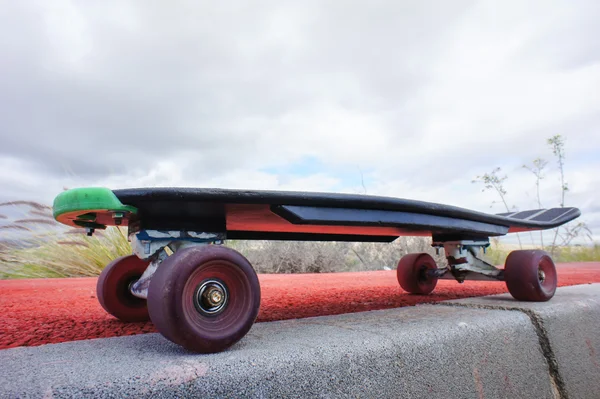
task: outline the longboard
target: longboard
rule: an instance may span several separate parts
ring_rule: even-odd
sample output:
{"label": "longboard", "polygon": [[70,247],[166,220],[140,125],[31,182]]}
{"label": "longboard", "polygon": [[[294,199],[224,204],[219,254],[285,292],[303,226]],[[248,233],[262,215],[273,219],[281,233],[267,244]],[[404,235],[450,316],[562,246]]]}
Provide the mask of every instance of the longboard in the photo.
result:
{"label": "longboard", "polygon": [[517,232],[555,228],[580,216],[578,208],[558,208],[491,214],[441,204],[397,198],[345,194],[193,188],[147,188],[116,190],[104,188],[79,188],[62,192],[54,199],[53,214],[57,221],[69,226],[85,228],[89,234],[112,225],[127,226],[134,254],[117,259],[104,268],[97,282],[97,298],[107,312],[123,321],[141,321],[150,319],[164,337],[192,351],[203,353],[219,352],[232,346],[248,332],[257,317],[260,304],[260,285],[254,269],[243,255],[221,244],[224,239],[391,242],[401,236],[432,236],[432,246],[444,252],[448,265],[439,265],[429,253],[409,253],[400,259],[396,272],[400,287],[409,294],[431,294],[439,279],[480,279],[504,281],[514,299],[526,301],[547,301],[553,297],[557,284],[556,268],[550,256],[542,250],[517,250],[509,254],[502,270],[488,263],[479,254],[489,246],[489,238]]}
{"label": "longboard", "polygon": [[578,217],[581,212],[576,208],[539,209],[493,215],[452,206],[406,199],[360,195],[300,192],[178,188],[151,188],[116,190],[92,188],[66,191],[57,197],[54,204],[54,215],[57,220],[71,226],[102,228],[108,225],[133,225],[138,229],[167,230],[196,230],[226,233],[228,239],[372,241],[390,242],[401,236],[416,236],[448,234],[490,237],[510,233],[554,228]]}

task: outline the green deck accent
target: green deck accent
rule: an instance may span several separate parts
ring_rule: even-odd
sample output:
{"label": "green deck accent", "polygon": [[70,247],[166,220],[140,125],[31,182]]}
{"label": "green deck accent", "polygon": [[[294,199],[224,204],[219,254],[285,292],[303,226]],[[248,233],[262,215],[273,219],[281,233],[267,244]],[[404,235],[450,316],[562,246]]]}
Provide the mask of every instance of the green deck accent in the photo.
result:
{"label": "green deck accent", "polygon": [[78,218],[83,222],[95,218],[85,211],[104,211],[122,213],[138,213],[135,207],[122,204],[113,192],[109,188],[95,187],[89,188],[78,188],[65,191],[60,194],[55,198],[53,206],[53,217],[58,220],[60,216],[67,213],[78,212],[82,213]]}

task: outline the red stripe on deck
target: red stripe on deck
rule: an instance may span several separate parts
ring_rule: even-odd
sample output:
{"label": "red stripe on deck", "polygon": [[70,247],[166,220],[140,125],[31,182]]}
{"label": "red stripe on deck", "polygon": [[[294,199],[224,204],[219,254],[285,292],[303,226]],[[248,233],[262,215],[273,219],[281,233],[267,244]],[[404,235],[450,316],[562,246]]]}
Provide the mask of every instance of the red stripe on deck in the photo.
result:
{"label": "red stripe on deck", "polygon": [[[131,335],[156,331],[151,323],[123,323],[108,315],[97,302],[95,287],[97,278],[73,278],[66,279],[10,280],[0,281],[0,349],[22,346],[32,346],[93,338]],[[336,314],[400,307],[459,298],[497,294],[507,292],[505,284],[501,282],[468,281],[463,284],[447,280],[440,280],[433,294],[426,296],[410,295],[402,291],[397,283],[395,271],[376,271],[372,272],[290,275],[260,275],[262,302],[258,321],[268,321]],[[558,264],[559,286],[600,282],[600,262]]]}

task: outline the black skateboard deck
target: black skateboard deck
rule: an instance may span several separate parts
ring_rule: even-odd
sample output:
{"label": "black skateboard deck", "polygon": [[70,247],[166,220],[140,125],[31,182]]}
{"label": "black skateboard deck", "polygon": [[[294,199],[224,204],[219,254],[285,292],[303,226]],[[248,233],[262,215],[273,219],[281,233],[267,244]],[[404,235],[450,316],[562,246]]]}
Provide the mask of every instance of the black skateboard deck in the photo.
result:
{"label": "black skateboard deck", "polygon": [[[99,228],[114,224],[129,225],[132,230],[182,230],[226,233],[227,239],[245,239],[390,242],[401,236],[433,236],[482,237],[501,236],[508,233],[548,229],[557,227],[578,217],[581,212],[576,208],[559,208],[531,210],[510,213],[488,214],[448,205],[397,198],[362,195],[304,192],[215,189],[205,188],[137,188],[111,191],[107,189],[78,189],[66,191],[56,198],[54,210],[57,220],[74,226]],[[96,197],[97,209],[82,200],[85,195]],[[115,219],[115,214],[121,211],[124,215]],[[85,190],[97,190],[88,195]]]}

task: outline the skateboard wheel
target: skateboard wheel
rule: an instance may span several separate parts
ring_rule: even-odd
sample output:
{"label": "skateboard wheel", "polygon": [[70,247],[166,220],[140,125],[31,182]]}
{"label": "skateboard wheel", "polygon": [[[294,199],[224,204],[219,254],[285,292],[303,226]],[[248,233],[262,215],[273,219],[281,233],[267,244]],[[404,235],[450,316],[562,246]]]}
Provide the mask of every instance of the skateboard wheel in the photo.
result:
{"label": "skateboard wheel", "polygon": [[539,250],[517,250],[510,253],[506,259],[504,271],[504,276],[507,287],[511,295],[516,299],[522,301],[535,301],[539,302],[546,301],[553,297],[557,286],[557,273],[554,263],[549,255],[545,251]]}
{"label": "skateboard wheel", "polygon": [[97,284],[97,296],[101,305],[108,313],[121,320],[127,322],[147,321],[149,317],[146,300],[136,297],[130,293],[129,288],[130,284],[139,279],[148,266],[149,262],[139,259],[135,254],[118,258],[105,267],[98,279]]}
{"label": "skateboard wheel", "polygon": [[428,294],[432,292],[437,284],[438,278],[436,277],[427,276],[426,271],[429,269],[438,269],[435,261],[428,253],[416,253],[403,256],[399,262],[397,269],[397,278],[399,283],[403,290],[413,294]]}
{"label": "skateboard wheel", "polygon": [[215,353],[226,349],[241,339],[250,329],[258,314],[260,303],[260,287],[257,275],[246,258],[234,250],[220,246],[208,245],[185,248],[164,260],[151,280],[148,295],[148,305],[150,317],[158,331],[169,340],[191,351],[202,353]]}

